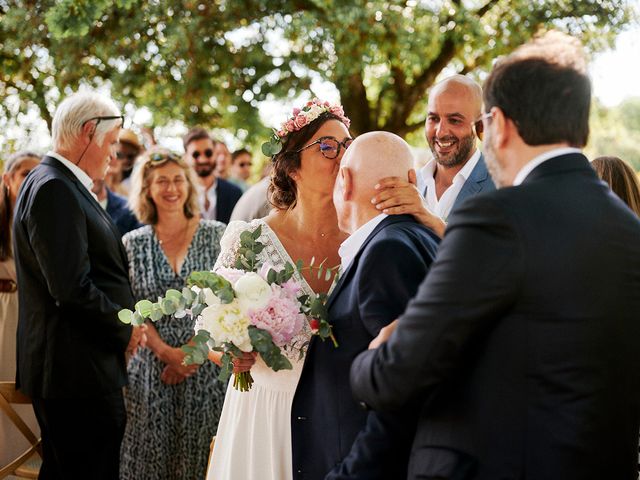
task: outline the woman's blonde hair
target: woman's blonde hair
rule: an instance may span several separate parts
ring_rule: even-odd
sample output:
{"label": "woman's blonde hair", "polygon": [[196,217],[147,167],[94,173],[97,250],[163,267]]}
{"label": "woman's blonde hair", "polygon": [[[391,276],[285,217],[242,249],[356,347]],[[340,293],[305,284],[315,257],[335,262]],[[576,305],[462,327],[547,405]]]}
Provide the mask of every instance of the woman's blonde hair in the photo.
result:
{"label": "woman's blonde hair", "polygon": [[179,166],[184,171],[188,186],[188,192],[186,201],[184,205],[184,214],[186,218],[192,218],[200,214],[198,201],[197,184],[197,178],[188,164],[178,155],[164,148],[155,147],[143,153],[137,160],[132,176],[129,204],[139,221],[145,224],[155,225],[158,220],[158,214],[156,206],[151,198],[149,191],[153,171],[171,162]]}
{"label": "woman's blonde hair", "polygon": [[631,166],[619,158],[611,156],[603,156],[597,158],[592,161],[592,165],[599,177],[608,184],[613,192],[621,199],[640,217],[640,182],[636,173]]}

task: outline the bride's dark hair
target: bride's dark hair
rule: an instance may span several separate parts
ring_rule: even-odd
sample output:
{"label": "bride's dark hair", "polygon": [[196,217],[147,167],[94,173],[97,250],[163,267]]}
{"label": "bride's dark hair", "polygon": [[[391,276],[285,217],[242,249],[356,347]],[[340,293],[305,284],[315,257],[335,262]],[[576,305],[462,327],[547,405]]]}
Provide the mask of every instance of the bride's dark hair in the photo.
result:
{"label": "bride's dark hair", "polygon": [[330,120],[337,120],[342,122],[341,118],[334,114],[329,112],[325,112],[318,116],[318,118],[301,129],[287,135],[283,142],[283,147],[281,151],[273,157],[273,168],[271,176],[271,181],[268,192],[268,198],[270,203],[276,208],[280,210],[286,210],[292,208],[296,205],[297,197],[297,186],[291,175],[300,168],[300,153],[295,153],[307,143],[320,128],[325,123]]}

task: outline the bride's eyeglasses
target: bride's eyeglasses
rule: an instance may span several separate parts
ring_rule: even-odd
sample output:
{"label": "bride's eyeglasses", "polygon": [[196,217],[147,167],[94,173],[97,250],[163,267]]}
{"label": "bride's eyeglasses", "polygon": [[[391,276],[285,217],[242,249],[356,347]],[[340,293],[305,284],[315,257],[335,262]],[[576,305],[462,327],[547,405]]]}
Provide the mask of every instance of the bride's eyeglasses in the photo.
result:
{"label": "bride's eyeglasses", "polygon": [[328,159],[335,159],[339,154],[342,146],[346,150],[350,146],[354,139],[347,137],[341,142],[334,137],[330,136],[324,136],[309,144],[299,149],[294,153],[299,153],[308,148],[317,144],[319,144],[320,151],[323,156]]}

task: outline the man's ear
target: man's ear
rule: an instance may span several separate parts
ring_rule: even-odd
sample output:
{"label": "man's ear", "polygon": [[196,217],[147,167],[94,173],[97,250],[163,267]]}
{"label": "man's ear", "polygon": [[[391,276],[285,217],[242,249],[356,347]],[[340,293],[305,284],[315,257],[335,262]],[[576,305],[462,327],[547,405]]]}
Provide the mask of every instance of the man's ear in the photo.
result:
{"label": "man's ear", "polygon": [[87,122],[82,128],[82,136],[87,139],[91,140],[95,134],[95,131],[97,127],[96,122],[92,120],[92,121]]}
{"label": "man's ear", "polygon": [[503,111],[497,107],[493,107],[492,111],[493,115],[491,121],[494,123],[491,137],[494,143],[494,148],[500,148],[505,146],[509,141],[514,132],[515,125],[511,119],[507,118]]}
{"label": "man's ear", "polygon": [[342,166],[339,171],[339,179],[342,183],[342,192],[343,200],[348,201],[352,199],[353,195],[353,182],[352,171],[347,166]]}

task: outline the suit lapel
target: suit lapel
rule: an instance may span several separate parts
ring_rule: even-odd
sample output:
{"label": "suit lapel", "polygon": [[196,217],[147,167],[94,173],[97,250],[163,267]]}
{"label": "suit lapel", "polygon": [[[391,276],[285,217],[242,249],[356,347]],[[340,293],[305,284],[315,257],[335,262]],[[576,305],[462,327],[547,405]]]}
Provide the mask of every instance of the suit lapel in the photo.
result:
{"label": "suit lapel", "polygon": [[407,220],[407,217],[412,218],[406,215],[393,215],[385,218],[377,225],[361,246],[353,260],[340,277],[327,302],[327,309],[329,309],[336,299],[345,285],[348,283],[348,279],[353,276],[358,264],[361,254],[366,247],[377,235],[381,231],[387,226],[396,223]]}
{"label": "suit lapel", "polygon": [[52,157],[45,157],[42,162],[43,163],[59,170],[71,181],[91,205],[107,224],[115,236],[118,240],[119,250],[123,261],[123,265],[128,265],[127,256],[121,241],[120,242],[121,235],[119,231],[108,214],[88,190],[66,166],[56,159]]}
{"label": "suit lapel", "polygon": [[478,193],[482,190],[483,184],[488,179],[488,174],[482,153],[478,161],[478,162],[465,182],[452,207],[452,211],[465,199]]}

